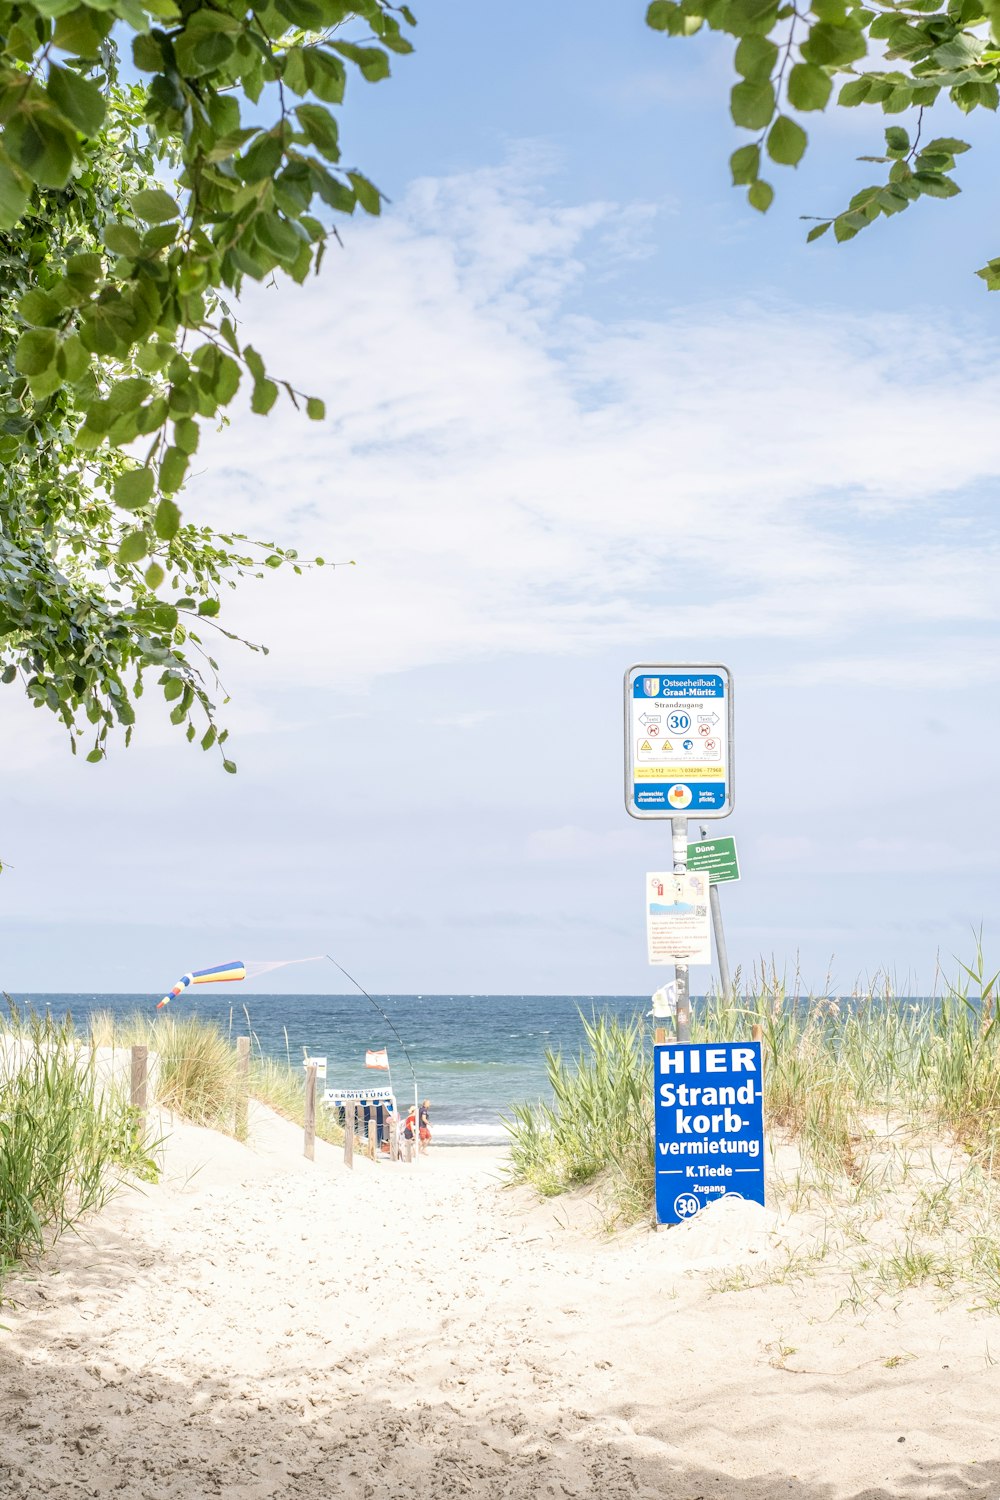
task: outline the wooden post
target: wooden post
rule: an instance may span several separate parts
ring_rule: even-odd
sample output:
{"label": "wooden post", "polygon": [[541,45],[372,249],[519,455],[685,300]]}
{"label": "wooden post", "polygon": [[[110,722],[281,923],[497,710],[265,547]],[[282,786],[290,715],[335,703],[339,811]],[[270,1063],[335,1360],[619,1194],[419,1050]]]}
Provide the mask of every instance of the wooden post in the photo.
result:
{"label": "wooden post", "polygon": [[344,1163],[346,1167],[353,1168],[353,1155],[355,1128],[355,1102],[346,1100],[344,1107]]}
{"label": "wooden post", "polygon": [[367,1131],[367,1154],[370,1160],[375,1161],[377,1153],[377,1127],[375,1115],[376,1114],[374,1106],[370,1109]]}
{"label": "wooden post", "polygon": [[654,1044],[659,1045],[666,1044],[668,1039],[666,1027],[658,1026],[654,1028]]}
{"label": "wooden post", "polygon": [[306,1076],[304,1130],[304,1156],[311,1161],[315,1160],[316,1112],[316,1096],[317,1064],[309,1059],[306,1064]]}
{"label": "wooden post", "polygon": [[389,1123],[390,1161],[397,1161],[399,1156],[398,1135],[398,1124],[394,1110]]}
{"label": "wooden post", "polygon": [[249,1036],[239,1036],[236,1045],[237,1060],[236,1064],[237,1080],[237,1091],[235,1121],[235,1131],[237,1139],[246,1140],[248,1125],[249,1062],[251,1042]]}
{"label": "wooden post", "polygon": [[132,1108],[138,1111],[144,1128],[147,1103],[148,1064],[148,1048],[144,1045],[134,1045],[131,1049],[131,1091],[130,1096]]}

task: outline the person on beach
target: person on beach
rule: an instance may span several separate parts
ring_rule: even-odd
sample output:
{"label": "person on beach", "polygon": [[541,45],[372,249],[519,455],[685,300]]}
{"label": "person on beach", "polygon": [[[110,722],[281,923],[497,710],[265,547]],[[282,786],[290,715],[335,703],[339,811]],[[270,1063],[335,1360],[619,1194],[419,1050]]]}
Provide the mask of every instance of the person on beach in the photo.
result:
{"label": "person on beach", "polygon": [[392,1156],[392,1123],[394,1116],[393,1100],[388,1098],[383,1101],[382,1109],[383,1117],[383,1133],[380,1143],[380,1149],[382,1153]]}
{"label": "person on beach", "polygon": [[418,1120],[419,1124],[419,1149],[422,1154],[426,1153],[431,1140],[431,1133],[429,1125],[429,1115],[430,1101],[426,1099],[420,1103]]}
{"label": "person on beach", "polygon": [[416,1111],[413,1105],[409,1109],[404,1122],[403,1131],[403,1135],[404,1141],[408,1142],[412,1146],[416,1133]]}

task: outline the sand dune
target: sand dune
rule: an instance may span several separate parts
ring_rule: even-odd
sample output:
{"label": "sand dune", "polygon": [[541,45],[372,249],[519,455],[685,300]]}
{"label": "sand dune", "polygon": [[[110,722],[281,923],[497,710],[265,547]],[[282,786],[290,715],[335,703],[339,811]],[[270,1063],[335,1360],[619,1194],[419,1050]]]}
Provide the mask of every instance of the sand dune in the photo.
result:
{"label": "sand dune", "polygon": [[334,1150],[319,1143],[315,1165],[302,1159],[300,1132],[257,1109],[249,1149],[211,1132],[176,1125],[166,1148],[163,1182],[126,1191],[38,1270],[8,1283],[0,1345],[0,1495],[6,1500],[114,1495],[149,1500],[407,1497],[639,1497],[648,1500],[818,1500],[1000,1496],[1000,1321],[920,1289],[857,1311],[843,1305],[843,1277],[834,1263],[817,1275],[758,1285],[761,1266],[787,1264],[797,1227],[771,1211],[714,1209],[678,1230],[595,1237],[587,1198],[540,1204],[499,1184],[500,1153],[477,1149],[438,1150],[413,1169],[361,1160],[349,1174]]}

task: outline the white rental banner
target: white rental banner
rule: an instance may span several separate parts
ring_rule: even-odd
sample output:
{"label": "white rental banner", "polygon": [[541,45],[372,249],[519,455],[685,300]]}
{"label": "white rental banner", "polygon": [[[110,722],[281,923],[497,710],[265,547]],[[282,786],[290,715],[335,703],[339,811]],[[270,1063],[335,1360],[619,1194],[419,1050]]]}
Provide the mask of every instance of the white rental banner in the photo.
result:
{"label": "white rental banner", "polygon": [[645,891],[648,957],[649,964],[711,964],[710,906],[709,901],[710,877],[706,872],[652,872],[647,874]]}

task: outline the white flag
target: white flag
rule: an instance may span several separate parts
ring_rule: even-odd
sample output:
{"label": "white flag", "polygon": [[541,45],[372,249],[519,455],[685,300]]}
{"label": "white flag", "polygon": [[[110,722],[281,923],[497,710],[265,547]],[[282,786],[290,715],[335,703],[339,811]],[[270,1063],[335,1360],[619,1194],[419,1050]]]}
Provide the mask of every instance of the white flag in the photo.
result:
{"label": "white flag", "polygon": [[387,1048],[376,1050],[366,1050],[365,1064],[367,1068],[383,1070],[389,1071],[389,1065]]}

